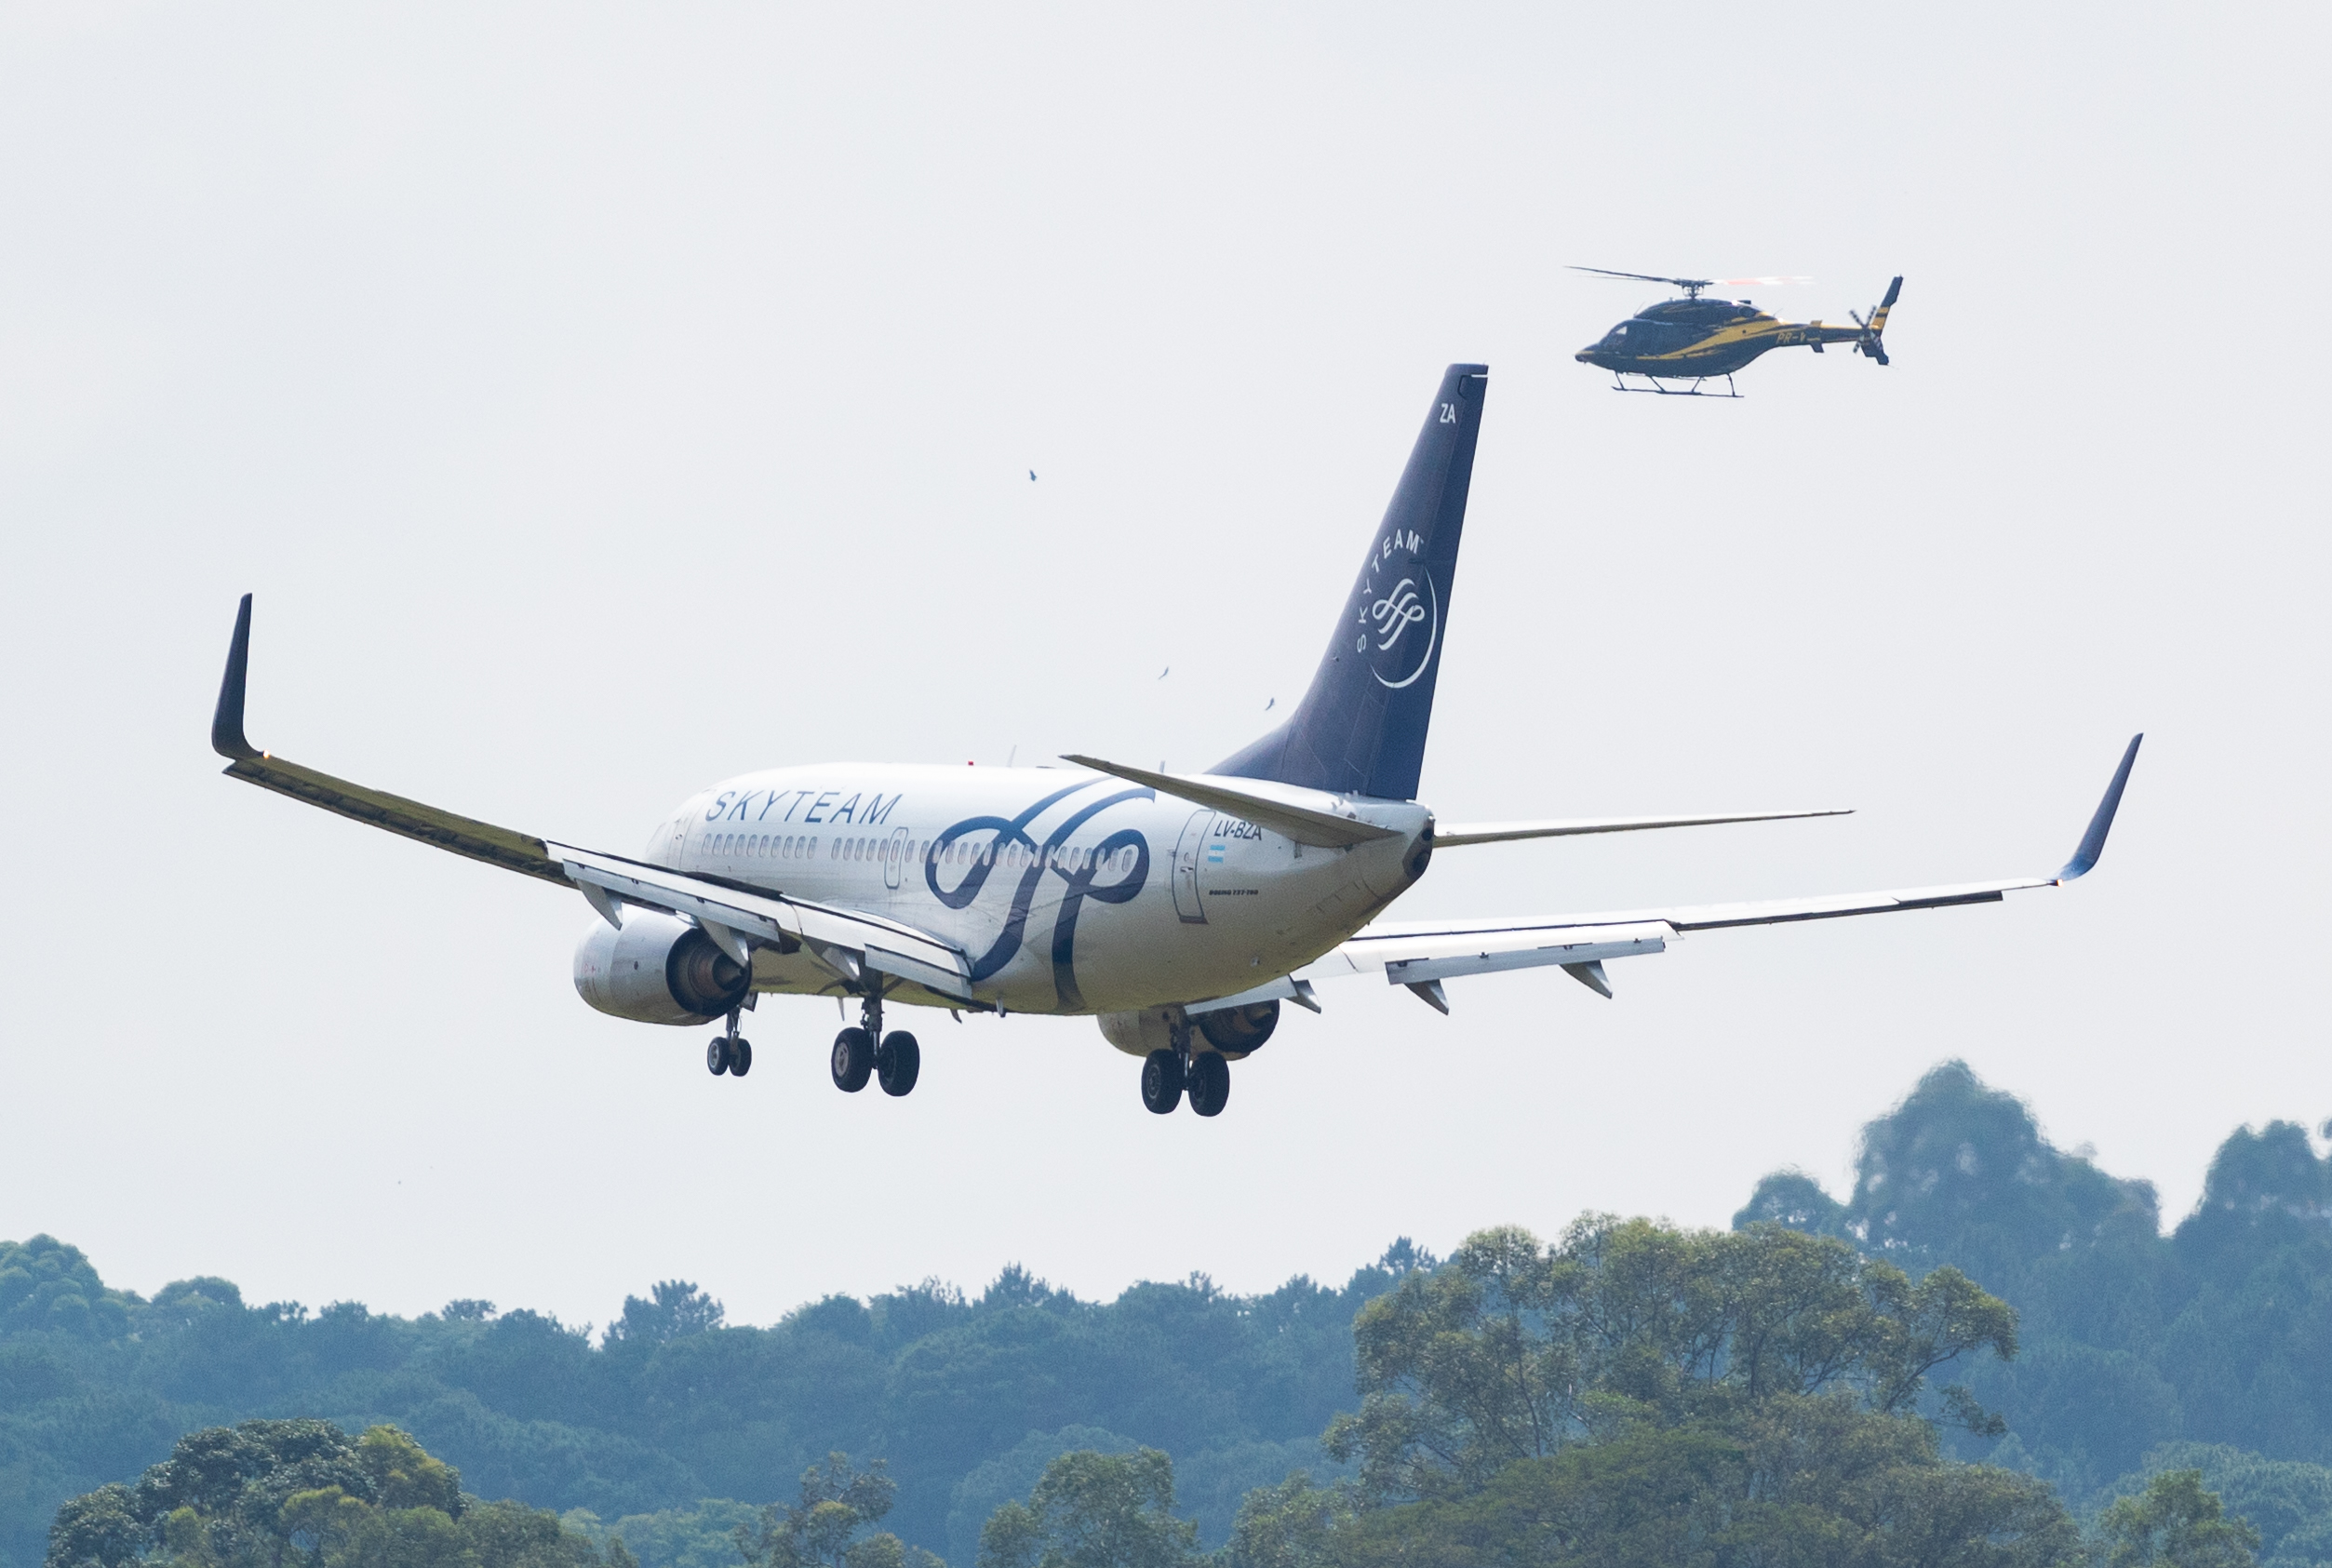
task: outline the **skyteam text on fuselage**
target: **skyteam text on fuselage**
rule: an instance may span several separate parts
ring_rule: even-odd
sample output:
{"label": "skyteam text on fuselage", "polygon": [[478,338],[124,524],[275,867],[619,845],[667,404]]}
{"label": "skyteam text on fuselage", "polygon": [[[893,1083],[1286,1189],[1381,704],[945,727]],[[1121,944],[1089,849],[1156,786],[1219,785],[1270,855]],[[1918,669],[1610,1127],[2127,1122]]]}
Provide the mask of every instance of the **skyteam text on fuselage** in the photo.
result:
{"label": "skyteam text on fuselage", "polygon": [[2133,738],[2073,859],[2053,876],[1877,893],[1531,919],[1392,921],[1378,918],[1448,850],[1531,838],[1834,814],[1820,810],[1441,824],[1415,796],[1442,650],[1486,386],[1485,367],[1449,368],[1307,691],[1280,726],[1201,774],[1170,774],[1074,755],[1064,768],[990,768],[844,762],[779,768],[716,783],[667,813],[635,857],[532,837],[335,778],[256,750],[244,736],[251,598],[241,601],[212,731],[231,776],[583,894],[595,913],[574,953],[573,984],[594,1009],[643,1023],[690,1027],[723,1021],[705,1053],[712,1073],[744,1077],[753,1063],[740,1016],[768,994],[855,998],[861,1018],[834,1038],[830,1071],[838,1088],[911,1092],[922,1066],[917,1037],[884,1025],[891,1004],[985,1013],[1094,1014],[1108,1043],[1142,1059],[1142,1098],[1151,1111],[1218,1114],[1228,1101],[1230,1066],[1268,1043],[1284,1002],[1319,1011],[1318,982],[1374,973],[1447,1013],[1446,980],[1510,969],[1552,965],[1609,998],[1608,961],[1655,952],[1692,931],[1996,901],[2006,891],[2070,881],[2096,864],[2138,747]]}

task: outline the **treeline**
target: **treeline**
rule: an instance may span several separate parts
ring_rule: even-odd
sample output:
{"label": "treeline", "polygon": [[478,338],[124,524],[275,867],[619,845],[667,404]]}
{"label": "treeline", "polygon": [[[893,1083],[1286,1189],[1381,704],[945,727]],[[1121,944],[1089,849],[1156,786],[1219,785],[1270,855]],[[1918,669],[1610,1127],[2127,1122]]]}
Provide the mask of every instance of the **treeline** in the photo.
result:
{"label": "treeline", "polygon": [[[1550,1248],[1518,1228],[1481,1233],[1441,1267],[1415,1270],[1360,1311],[1355,1327],[1360,1405],[1329,1422],[1323,1446],[1356,1473],[1325,1487],[1302,1470],[1245,1498],[1219,1561],[1226,1568],[1321,1568],[1374,1563],[1775,1563],[1803,1561],[1807,1540],[1840,1565],[1963,1561],[1975,1547],[2004,1563],[2071,1563],[2081,1554],[2078,1529],[2048,1484],[2017,1471],[1944,1461],[1922,1409],[1933,1375],[1979,1355],[2014,1355],[2014,1313],[1948,1266],[1918,1280],[1837,1240],[1763,1225],[1736,1235],[1684,1232],[1646,1222],[1588,1218]],[[110,1485],[64,1505],[52,1534],[46,1568],[288,1568],[294,1561],[320,1568],[624,1568],[633,1554],[624,1532],[609,1533],[603,1549],[551,1515],[463,1496],[458,1475],[390,1427],[354,1441],[320,1421],[273,1421],[193,1434],[133,1486]],[[1198,1568],[1198,1527],[1179,1515],[1172,1458],[1146,1447],[1127,1455],[1079,1448],[1049,1462],[1025,1497],[1002,1500],[978,1532],[978,1568]],[[797,1499],[732,1532],[735,1559],[752,1568],[938,1568],[934,1557],[881,1528],[898,1491],[879,1462],[862,1469],[838,1454],[804,1474]],[[2131,1534],[2215,1532],[2245,1551],[2257,1539],[2218,1518],[2217,1504],[2189,1472],[2126,1507]],[[1938,1406],[1964,1423],[1989,1424],[1955,1384]]]}
{"label": "treeline", "polygon": [[1049,1460],[1078,1446],[1126,1451],[1146,1443],[1177,1456],[1185,1503],[1217,1541],[1247,1490],[1324,1461],[1315,1441],[1334,1414],[1354,1404],[1351,1319],[1363,1304],[1431,1259],[1402,1242],[1337,1289],[1299,1278],[1261,1296],[1230,1295],[1203,1279],[1135,1285],[1108,1304],[1086,1302],[1009,1267],[976,1299],[930,1280],[864,1301],[838,1295],[802,1307],[771,1328],[729,1327],[719,1304],[683,1281],[633,1298],[596,1339],[543,1314],[464,1300],[410,1320],[374,1313],[360,1305],[246,1304],[232,1282],[205,1277],[168,1284],[150,1301],[108,1288],[79,1251],[48,1238],[0,1246],[0,1568],[30,1568],[43,1560],[50,1518],[66,1498],[141,1474],[187,1431],[263,1416],[316,1415],[352,1431],[393,1424],[459,1467],[472,1491],[661,1534],[680,1557],[726,1539],[740,1507],[791,1495],[803,1470],[834,1451],[884,1457],[899,1492],[891,1524],[905,1539],[968,1561],[989,1509],[1028,1487]]}
{"label": "treeline", "polygon": [[1764,1219],[1846,1240],[1914,1273],[1950,1263],[2012,1304],[2018,1313],[2022,1354],[1970,1372],[1973,1392],[2006,1418],[2007,1435],[1996,1443],[1958,1441],[1957,1453],[2044,1475],[2084,1507],[2166,1442],[2223,1445],[2280,1459],[2332,1467],[2332,1163],[2314,1155],[2306,1128],[2285,1120],[2236,1131],[2216,1153],[2199,1206],[2165,1237],[2152,1184],[2110,1176],[2084,1157],[2052,1146],[2019,1100],[1984,1086],[1963,1064],[1934,1068],[1897,1109],[1865,1127],[1852,1194],[1838,1202],[1802,1173],[1768,1176],[1735,1220],[1736,1227]]}
{"label": "treeline", "polygon": [[[1593,1534],[1609,1498],[1669,1497],[1668,1550],[1759,1556],[1772,1464],[1829,1452],[1823,1499],[1797,1498],[1882,1561],[1913,1496],[2009,1508],[2001,1530],[2048,1561],[2119,1501],[2151,1498],[2153,1536],[2203,1527],[2164,1478],[2191,1472],[2258,1532],[2260,1556],[2283,1568],[2332,1556],[2332,1172],[2295,1124],[2240,1131],[2218,1152],[2199,1210],[2164,1237],[2152,1190],[2050,1146],[2021,1105],[1948,1064],[1865,1131],[1854,1191],[1841,1202],[1795,1172],[1762,1182],[1727,1237],[1588,1218],[1549,1248],[1512,1232],[1485,1232],[1445,1264],[1404,1243],[1335,1290],[1301,1279],[1263,1296],[1231,1296],[1202,1280],[1134,1286],[1111,1304],[1082,1302],[1011,1268],[975,1300],[933,1281],[863,1301],[828,1297],[766,1329],[728,1327],[718,1304],[683,1281],[657,1285],[595,1339],[543,1315],[465,1301],[411,1320],[355,1306],[247,1305],[225,1280],[180,1280],[148,1301],[109,1289],[75,1250],[46,1238],[0,1249],[0,1568],[33,1568],[60,1505],[165,1461],[182,1434],[261,1417],[324,1416],[349,1433],[393,1427],[458,1467],[469,1492],[564,1515],[562,1537],[658,1568],[737,1568],[739,1528],[772,1553],[771,1502],[799,1509],[838,1453],[886,1488],[880,1520],[852,1529],[972,1568],[988,1531],[993,1561],[1039,1561],[1102,1514],[1158,1525],[1158,1551],[1232,1547],[1240,1563],[1362,1561],[1406,1532],[1492,1544],[1508,1525],[1572,1531],[1510,1548],[1549,1561]],[[1923,1332],[1917,1304],[1948,1285],[2008,1315],[1932,1367],[1890,1360],[1866,1345],[1810,1383],[1743,1352],[1741,1292],[1809,1264],[1893,1356]],[[1642,1288],[1632,1338],[1581,1337]],[[1451,1380],[1458,1364],[1506,1369],[1478,1387]],[[1492,1419],[1491,1389],[1537,1389]],[[1696,1307],[1651,1312],[1660,1288]]]}

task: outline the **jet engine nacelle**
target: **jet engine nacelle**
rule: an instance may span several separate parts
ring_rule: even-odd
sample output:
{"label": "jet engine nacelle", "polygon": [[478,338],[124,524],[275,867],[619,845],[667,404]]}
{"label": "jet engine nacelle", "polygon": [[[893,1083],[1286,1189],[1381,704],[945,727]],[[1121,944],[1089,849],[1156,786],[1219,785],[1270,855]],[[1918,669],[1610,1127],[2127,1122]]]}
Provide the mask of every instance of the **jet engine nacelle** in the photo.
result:
{"label": "jet engine nacelle", "polygon": [[579,942],[573,958],[573,980],[581,998],[597,1011],[633,1021],[675,1025],[697,1025],[723,1016],[745,999],[751,976],[692,924],[663,914],[627,906],[621,931],[597,918]]}
{"label": "jet engine nacelle", "polygon": [[[1276,999],[1230,1009],[1189,1014],[1187,1021],[1205,1044],[1234,1062],[1259,1049],[1275,1031],[1280,1006]],[[1146,1056],[1154,1050],[1172,1049],[1175,1008],[1153,1007],[1133,1012],[1107,1012],[1097,1015],[1101,1030],[1108,1043],[1130,1055]]]}

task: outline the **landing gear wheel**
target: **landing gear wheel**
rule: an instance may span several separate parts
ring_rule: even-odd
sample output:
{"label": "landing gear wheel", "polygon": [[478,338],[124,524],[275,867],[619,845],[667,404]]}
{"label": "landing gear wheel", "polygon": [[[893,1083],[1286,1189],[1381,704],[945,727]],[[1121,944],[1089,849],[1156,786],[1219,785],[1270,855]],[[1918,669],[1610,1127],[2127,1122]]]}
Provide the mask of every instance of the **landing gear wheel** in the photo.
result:
{"label": "landing gear wheel", "polygon": [[732,1077],[741,1078],[747,1074],[752,1065],[753,1053],[750,1042],[740,1037],[730,1041],[730,1052],[729,1071]]}
{"label": "landing gear wheel", "polygon": [[1147,1054],[1141,1075],[1142,1100],[1146,1109],[1157,1115],[1172,1114],[1178,1106],[1184,1093],[1185,1075],[1182,1057],[1173,1051],[1159,1048]]}
{"label": "landing gear wheel", "polygon": [[831,1059],[831,1075],[836,1087],[847,1092],[857,1092],[864,1087],[874,1068],[875,1046],[866,1029],[846,1026],[835,1039]]}
{"label": "landing gear wheel", "polygon": [[919,1045],[915,1036],[905,1031],[895,1031],[885,1037],[875,1049],[874,1064],[881,1089],[888,1096],[904,1097],[914,1089],[919,1074]]}
{"label": "landing gear wheel", "polygon": [[1188,1068],[1188,1092],[1192,1110],[1200,1117],[1213,1117],[1220,1114],[1226,1106],[1230,1091],[1230,1076],[1227,1063],[1224,1057],[1212,1052],[1195,1056]]}
{"label": "landing gear wheel", "polygon": [[705,1059],[708,1071],[715,1076],[721,1076],[730,1069],[730,1041],[726,1036],[713,1038],[706,1050]]}

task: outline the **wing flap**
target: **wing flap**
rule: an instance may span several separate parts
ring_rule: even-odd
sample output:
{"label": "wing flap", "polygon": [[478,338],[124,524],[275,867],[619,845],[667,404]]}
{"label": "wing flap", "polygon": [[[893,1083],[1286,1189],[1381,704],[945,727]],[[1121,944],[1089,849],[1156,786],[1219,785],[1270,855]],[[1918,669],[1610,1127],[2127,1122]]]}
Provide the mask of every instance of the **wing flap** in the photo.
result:
{"label": "wing flap", "polygon": [[[1388,961],[1384,965],[1387,983],[1407,985],[1472,975],[1536,967],[1598,964],[1608,959],[1662,952],[1676,933],[1670,928],[1655,923],[1643,927],[1569,933],[1579,938],[1527,947],[1469,952],[1448,956]],[[1622,936],[1616,932],[1641,930],[1644,934]]]}

